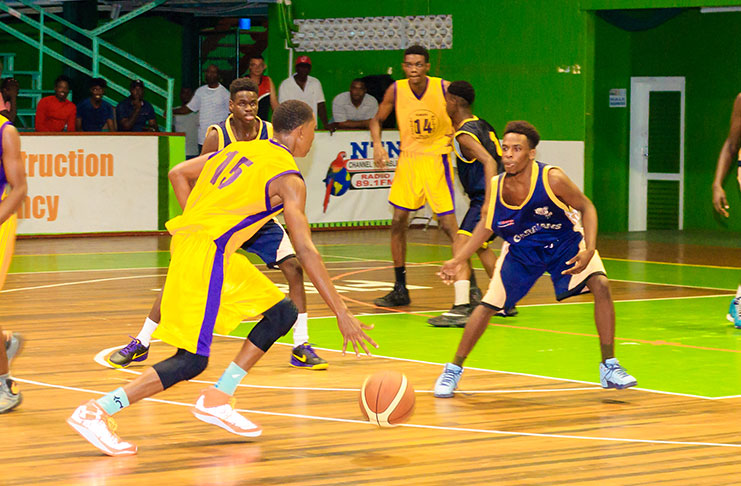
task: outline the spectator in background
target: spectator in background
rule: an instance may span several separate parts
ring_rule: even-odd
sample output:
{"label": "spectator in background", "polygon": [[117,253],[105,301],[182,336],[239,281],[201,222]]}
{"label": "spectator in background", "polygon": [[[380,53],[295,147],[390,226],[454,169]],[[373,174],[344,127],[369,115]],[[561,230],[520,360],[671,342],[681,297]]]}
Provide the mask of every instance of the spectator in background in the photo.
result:
{"label": "spectator in background", "polygon": [[265,61],[261,55],[253,55],[249,61],[248,76],[258,87],[258,117],[265,121],[269,120],[270,110],[275,110],[279,105],[275,87],[271,78],[262,74],[266,69]]}
{"label": "spectator in background", "polygon": [[130,96],[119,103],[116,109],[116,114],[118,126],[120,131],[131,131],[135,132],[148,131],[156,131],[157,128],[153,106],[143,98],[144,90],[144,84],[142,80],[131,80],[130,87]]}
{"label": "spectator in background", "polygon": [[198,112],[199,119],[198,124],[198,152],[200,153],[209,126],[223,122],[229,115],[229,103],[230,95],[228,90],[219,83],[219,71],[216,65],[212,64],[207,67],[205,74],[206,84],[198,88],[190,102],[185,105],[173,110],[173,113],[177,115]]}
{"label": "spectator in background", "polygon": [[307,56],[299,56],[295,61],[296,73],[282,82],[279,88],[279,102],[282,103],[287,100],[299,100],[305,102],[312,108],[315,117],[321,120],[324,127],[328,130],[333,131],[329,126],[326,110],[324,93],[320,81],[316,78],[309,75],[312,68],[311,59]]}
{"label": "spectator in background", "polygon": [[[198,115],[192,112],[187,114],[174,116],[174,123],[175,131],[185,133],[185,153],[187,158],[191,158],[199,155],[198,142]],[[185,107],[193,96],[193,90],[189,87],[182,87],[180,93],[181,107]]]}
{"label": "spectator in background", "polygon": [[90,82],[90,97],[85,99],[78,104],[77,109],[76,127],[77,131],[82,131],[97,132],[105,130],[110,131],[115,131],[114,112],[112,105],[103,100],[104,93],[108,83],[102,78],[93,78]]}
{"label": "spectator in background", "polygon": [[0,114],[6,117],[10,121],[15,124],[17,122],[16,118],[17,112],[17,97],[19,89],[19,84],[17,80],[11,77],[9,78],[4,78],[0,83]]}
{"label": "spectator in background", "polygon": [[61,75],[55,79],[54,94],[43,98],[37,104],[35,120],[35,130],[38,132],[63,132],[66,128],[68,132],[74,132],[76,124],[76,114],[77,110],[75,104],[68,100],[68,96],[70,89],[70,81],[67,76]]}
{"label": "spectator in background", "polygon": [[378,110],[378,103],[372,96],[368,95],[364,81],[356,77],[351,83],[349,91],[338,94],[334,99],[332,107],[333,123],[329,124],[332,130],[341,129],[360,129],[369,128],[369,122],[375,115]]}

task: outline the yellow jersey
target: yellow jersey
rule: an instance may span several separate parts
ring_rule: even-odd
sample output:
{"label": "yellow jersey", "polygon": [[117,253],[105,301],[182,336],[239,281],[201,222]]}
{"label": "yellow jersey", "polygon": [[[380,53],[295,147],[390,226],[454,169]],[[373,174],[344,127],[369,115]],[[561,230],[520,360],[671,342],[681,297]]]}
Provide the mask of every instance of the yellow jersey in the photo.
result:
{"label": "yellow jersey", "polygon": [[427,77],[427,85],[421,97],[417,96],[412,90],[407,79],[396,81],[395,86],[395,108],[401,143],[401,150],[421,154],[435,155],[446,154],[451,151],[450,142],[453,132],[452,123],[446,111],[445,92],[442,78]]}
{"label": "yellow jersey", "polygon": [[232,254],[268,220],[282,211],[283,205],[271,206],[268,190],[270,182],[280,176],[293,173],[301,175],[292,155],[286,147],[271,139],[245,142],[235,142],[216,152],[208,159],[187,201],[183,214],[168,221],[166,226],[171,235],[194,233],[206,234],[226,255]]}
{"label": "yellow jersey", "polygon": [[5,168],[3,164],[2,165],[3,158],[2,135],[6,127],[12,125],[9,119],[1,115],[0,116],[0,195],[4,192],[5,187],[7,184],[7,180],[5,172]]}

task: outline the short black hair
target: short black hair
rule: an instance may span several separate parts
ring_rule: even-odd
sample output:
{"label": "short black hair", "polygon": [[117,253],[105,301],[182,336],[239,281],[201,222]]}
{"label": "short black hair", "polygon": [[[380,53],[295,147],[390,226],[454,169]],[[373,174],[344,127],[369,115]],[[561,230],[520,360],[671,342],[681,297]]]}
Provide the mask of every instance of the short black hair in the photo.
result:
{"label": "short black hair", "polygon": [[455,81],[450,83],[447,91],[451,94],[460,97],[465,100],[468,105],[472,105],[474,103],[475,95],[475,91],[473,87],[469,82],[465,81]]}
{"label": "short black hair", "polygon": [[257,94],[258,92],[258,88],[257,84],[248,77],[241,77],[243,78],[238,78],[231,82],[230,87],[229,85],[230,96],[233,100],[235,98],[238,92],[245,91],[251,91]]}
{"label": "short black hair", "polygon": [[256,59],[263,60],[264,62],[264,57],[260,54],[252,54],[254,55],[250,55],[248,59],[248,62],[252,60],[252,59]]}
{"label": "short black hair", "polygon": [[364,88],[368,89],[367,88],[366,84],[363,78],[356,78],[351,81],[351,85],[354,83],[359,83],[363,84]]}
{"label": "short black hair", "polygon": [[540,135],[534,126],[526,121],[520,120],[518,121],[512,121],[507,124],[505,128],[504,135],[508,133],[515,133],[527,136],[529,145],[531,149],[535,148],[538,144],[540,140]]}
{"label": "short black hair", "polygon": [[69,86],[71,83],[71,82],[70,78],[65,75],[59,75],[55,80],[54,84],[55,88],[57,84],[63,81],[67,83]]}
{"label": "short black hair", "polygon": [[404,52],[404,56],[411,55],[421,55],[425,57],[425,62],[429,62],[429,51],[424,47],[420,45],[416,44],[407,48]]}
{"label": "short black hair", "polygon": [[300,126],[306,123],[314,118],[313,111],[309,105],[299,100],[287,100],[279,105],[273,114],[272,121],[273,127],[275,132],[284,133],[288,133]]}
{"label": "short black hair", "polygon": [[93,88],[98,86],[103,88],[107,88],[107,83],[105,79],[101,78],[92,78],[89,83],[89,88]]}

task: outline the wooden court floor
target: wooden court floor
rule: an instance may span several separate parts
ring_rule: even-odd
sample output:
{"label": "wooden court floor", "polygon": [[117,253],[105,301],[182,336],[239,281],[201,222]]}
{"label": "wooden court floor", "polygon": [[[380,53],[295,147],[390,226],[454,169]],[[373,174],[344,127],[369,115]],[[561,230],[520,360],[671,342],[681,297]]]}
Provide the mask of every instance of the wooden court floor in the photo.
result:
{"label": "wooden court floor", "polygon": [[[136,334],[165,276],[167,237],[144,237],[19,240],[16,258],[0,298],[2,327],[24,333],[28,343],[12,369],[24,395],[23,405],[1,417],[0,485],[216,485],[483,484],[542,485],[569,484],[738,484],[741,471],[741,397],[718,399],[650,389],[603,390],[592,380],[555,379],[547,368],[541,373],[503,372],[480,366],[465,371],[462,392],[452,399],[434,399],[430,389],[460,334],[438,334],[443,353],[416,328],[378,329],[381,348],[375,357],[341,356],[339,338],[321,336],[320,353],[331,363],[328,371],[314,372],[289,368],[290,343],[277,343],[247,376],[236,394],[238,408],[264,428],[261,438],[243,439],[192,418],[189,409],[201,389],[215,382],[240,346],[240,337],[216,336],[208,369],[194,381],[180,384],[115,416],[122,437],[139,445],[138,455],[119,459],[104,456],[77,435],[64,421],[77,405],[117,387],[173,352],[165,343],[153,343],[148,362],[120,371],[104,366],[103,358]],[[412,304],[397,314],[371,306],[393,280],[386,230],[315,233],[315,239],[350,308],[358,314],[398,315],[399,322],[410,315],[438,312],[450,307],[451,290],[440,283],[434,272],[449,253],[438,231],[411,230],[409,250],[409,282],[423,288],[412,290]],[[599,239],[601,256],[618,260],[687,265],[682,273],[667,278],[685,279],[709,266],[721,272],[741,272],[741,251],[731,245],[709,246],[692,243],[617,236]],[[416,388],[416,412],[405,426],[380,430],[364,421],[357,404],[358,390],[366,374],[387,369],[403,371]],[[735,284],[698,285],[650,282],[645,279],[620,278],[611,283],[615,300],[699,298],[733,294]],[[525,308],[554,302],[549,280],[543,277],[522,303]],[[309,316],[329,316],[328,310],[316,293],[309,293]],[[734,329],[723,318],[725,307],[705,325]],[[406,359],[421,346],[429,346],[431,359]],[[383,350],[393,340],[398,351],[387,357]],[[284,282],[278,271],[267,274],[278,283]],[[486,285],[485,273],[477,271],[482,287]]]}

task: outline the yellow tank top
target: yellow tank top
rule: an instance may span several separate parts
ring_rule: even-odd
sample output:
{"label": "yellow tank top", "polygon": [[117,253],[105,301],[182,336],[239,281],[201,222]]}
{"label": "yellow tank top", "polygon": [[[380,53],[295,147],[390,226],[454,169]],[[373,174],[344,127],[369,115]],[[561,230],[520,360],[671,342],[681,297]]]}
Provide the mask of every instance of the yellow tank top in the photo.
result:
{"label": "yellow tank top", "polygon": [[418,98],[409,85],[409,80],[396,80],[395,107],[398,127],[400,132],[401,150],[421,154],[445,154],[451,151],[450,142],[453,132],[451,120],[447,114],[444,94],[443,79],[434,77],[427,77],[428,83],[423,95]]}
{"label": "yellow tank top", "polygon": [[286,147],[273,140],[255,140],[247,142],[234,142],[222,150],[213,154],[206,163],[187,201],[183,214],[168,221],[166,227],[172,235],[180,233],[202,233],[213,239],[219,249],[226,254],[231,254],[253,235],[266,221],[282,211],[282,204],[272,207],[268,195],[268,187],[271,181],[279,176],[291,173],[300,174],[294,159]]}

